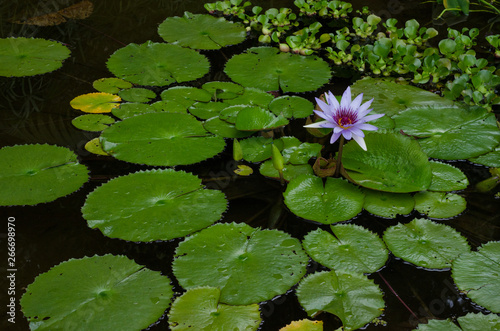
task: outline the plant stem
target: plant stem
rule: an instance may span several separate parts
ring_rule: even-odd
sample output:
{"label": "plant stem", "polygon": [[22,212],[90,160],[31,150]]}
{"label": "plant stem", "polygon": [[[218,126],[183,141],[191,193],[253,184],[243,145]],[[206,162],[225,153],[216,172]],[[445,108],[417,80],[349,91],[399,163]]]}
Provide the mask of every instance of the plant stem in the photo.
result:
{"label": "plant stem", "polygon": [[336,163],[334,177],[339,177],[340,175],[341,161],[343,148],[344,142],[344,138],[342,134],[340,137],[340,138],[338,155],[336,161]]}

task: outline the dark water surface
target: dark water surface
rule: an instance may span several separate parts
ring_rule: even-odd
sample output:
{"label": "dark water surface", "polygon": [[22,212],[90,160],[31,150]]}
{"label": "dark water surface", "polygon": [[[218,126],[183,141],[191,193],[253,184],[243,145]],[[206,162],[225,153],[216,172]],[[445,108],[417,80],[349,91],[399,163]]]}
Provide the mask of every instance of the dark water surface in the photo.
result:
{"label": "dark water surface", "polygon": [[[80,209],[88,193],[111,178],[148,168],[90,154],[83,149],[85,143],[99,134],[79,131],[71,125],[71,120],[80,114],[69,106],[70,100],[81,94],[93,92],[92,82],[97,79],[112,76],[105,67],[105,62],[114,51],[131,42],[161,41],[156,28],[166,17],[182,15],[185,10],[204,14],[203,1],[178,0],[138,1],[115,1],[95,1],[94,13],[86,20],[79,22],[73,21],[54,27],[34,27],[11,24],[7,19],[38,3],[34,1],[0,3],[0,37],[15,36],[30,36],[61,41],[71,49],[72,55],[58,71],[30,78],[0,79],[0,147],[18,144],[45,143],[65,146],[76,152],[91,172],[91,179],[79,191],[50,203],[29,207],[1,207],[0,251],[5,252],[6,222],[8,217],[16,217],[16,300],[20,299],[25,287],[39,274],[47,271],[53,266],[69,259],[110,253],[116,255],[123,254],[139,263],[173,278],[171,266],[173,252],[180,240],[155,243],[133,243],[105,237],[97,230],[89,229],[81,215]],[[417,268],[391,256],[389,261],[381,271],[369,276],[383,289],[386,309],[383,319],[387,322],[386,326],[369,325],[366,330],[409,330],[415,327],[418,319],[424,321],[428,318],[447,318],[481,310],[455,288],[449,271],[433,271]],[[224,222],[246,222],[253,226],[269,227],[269,212],[281,204],[281,187],[277,182],[264,179],[256,175],[249,178],[235,178],[231,174],[234,165],[231,160],[231,151],[227,149],[222,155],[196,165],[176,168],[192,172],[202,177],[208,187],[222,189],[229,201],[229,208],[223,219]],[[462,193],[467,199],[468,208],[461,216],[443,222],[460,231],[474,248],[488,241],[500,239],[500,204],[492,195],[473,192],[474,184],[490,176],[487,169],[464,162],[453,163],[465,172],[470,182],[470,188]],[[306,314],[300,307],[293,291],[261,304],[261,313],[264,320],[260,330],[277,330],[294,320],[305,318]],[[422,5],[417,1],[393,1],[370,2],[370,9],[385,18],[392,16],[401,21],[417,17],[422,25],[431,22],[433,5]],[[300,239],[317,225],[304,221],[285,211],[274,225]],[[417,213],[391,220],[374,217],[364,211],[353,222],[380,234],[389,226],[421,216]],[[216,52],[205,52],[211,59],[213,70],[203,81],[225,79],[219,59],[223,56]],[[15,326],[7,322],[2,312],[0,330],[28,330],[28,325],[18,308]],[[2,253],[0,288],[2,308],[7,302],[3,292],[7,287],[5,267],[6,254]],[[253,4],[265,7],[293,7],[292,1],[252,1]],[[332,315],[324,314],[325,330],[332,330],[340,326],[338,319]],[[152,330],[168,330],[168,324],[165,320],[151,327]],[[312,272],[324,268],[312,262],[308,269]],[[355,1],[353,6],[358,9],[367,2]],[[65,1],[45,1],[49,7]],[[335,92],[342,91],[346,83],[338,88],[334,87]],[[174,291],[181,292],[180,286],[175,285]],[[410,308],[405,307],[394,293]]]}

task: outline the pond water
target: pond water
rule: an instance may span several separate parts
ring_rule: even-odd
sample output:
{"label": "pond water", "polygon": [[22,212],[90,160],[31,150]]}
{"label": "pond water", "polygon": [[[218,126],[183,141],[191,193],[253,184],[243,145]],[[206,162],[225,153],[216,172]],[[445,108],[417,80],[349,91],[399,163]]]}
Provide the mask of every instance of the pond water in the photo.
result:
{"label": "pond water", "polygon": [[[0,214],[4,225],[8,217],[16,217],[17,300],[24,293],[24,289],[39,274],[68,259],[107,254],[125,255],[150,269],[159,271],[173,279],[171,267],[173,253],[180,240],[152,243],[135,243],[104,237],[100,231],[88,228],[80,210],[88,193],[111,178],[149,168],[90,154],[83,148],[84,144],[99,134],[80,131],[72,126],[71,120],[79,114],[69,106],[70,100],[81,94],[93,92],[92,82],[97,79],[111,76],[104,63],[115,50],[129,43],[142,43],[148,40],[161,41],[156,28],[166,17],[182,15],[185,10],[204,14],[203,1],[190,0],[126,1],[109,1],[96,1],[93,16],[81,22],[73,21],[54,27],[34,27],[11,24],[5,19],[18,14],[38,1],[21,1],[14,4],[2,4],[1,37],[12,35],[31,36],[61,41],[71,49],[72,55],[58,71],[30,78],[0,79],[0,147],[21,144],[45,143],[68,147],[79,155],[80,161],[90,169],[91,179],[77,192],[49,203],[30,207],[0,207]],[[383,289],[386,310],[383,316],[386,326],[369,325],[366,330],[410,330],[427,318],[445,318],[462,315],[466,312],[484,311],[456,289],[449,270],[433,271],[418,268],[392,256],[382,270],[369,276]],[[231,173],[235,166],[230,151],[226,149],[220,156],[193,166],[175,167],[200,175],[207,187],[221,189],[229,200],[229,208],[223,219],[224,222],[245,222],[253,226],[269,227],[283,230],[300,239],[319,225],[303,220],[284,210],[280,217],[270,224],[270,211],[280,210],[282,203],[282,189],[279,182],[268,180],[257,175],[237,178]],[[467,210],[458,217],[441,222],[461,231],[473,248],[489,241],[500,239],[500,204],[493,194],[474,192],[474,184],[489,177],[488,169],[465,162],[453,163],[466,174],[470,183],[469,189],[461,193],[467,200]],[[261,315],[264,321],[260,329],[264,331],[277,330],[292,321],[307,317],[292,291],[261,304]],[[396,17],[401,21],[416,17],[423,24],[431,22],[432,4],[423,5],[418,1],[371,1],[370,8],[383,17]],[[365,227],[381,235],[387,227],[422,216],[416,212],[390,220],[375,217],[364,211],[351,222]],[[28,330],[28,324],[18,309],[15,325],[9,324],[2,318],[1,330]],[[292,7],[292,1],[251,1],[255,5],[266,7]],[[341,325],[336,316],[325,314],[320,316],[325,322],[325,330],[333,330]],[[224,80],[223,68],[214,64],[207,80]],[[153,330],[167,330],[169,324],[164,320],[149,328]],[[6,230],[2,224],[1,235],[1,251],[5,249]],[[340,80],[333,90],[338,92],[344,89],[348,82]],[[311,272],[323,268],[312,262],[308,267]],[[0,281],[2,292],[6,287],[5,276]],[[360,8],[364,1],[354,1],[354,8]],[[211,57],[216,61],[219,54],[211,53]],[[173,291],[181,292],[180,287],[176,284]],[[303,95],[312,100],[314,94]]]}

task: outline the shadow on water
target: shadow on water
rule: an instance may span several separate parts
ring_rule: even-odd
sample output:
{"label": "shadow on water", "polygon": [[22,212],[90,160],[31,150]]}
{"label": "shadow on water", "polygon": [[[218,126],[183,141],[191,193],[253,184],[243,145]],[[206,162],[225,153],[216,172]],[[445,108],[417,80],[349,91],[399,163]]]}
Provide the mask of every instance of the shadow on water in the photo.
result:
{"label": "shadow on water", "polygon": [[[29,207],[0,207],[1,218],[16,217],[17,295],[18,300],[37,275],[68,259],[107,254],[124,255],[173,279],[171,265],[173,253],[180,239],[155,243],[136,243],[104,237],[99,231],[88,228],[79,211],[88,193],[111,178],[149,168],[89,154],[82,146],[97,135],[75,129],[70,122],[78,113],[69,106],[70,100],[79,95],[93,91],[92,82],[97,79],[111,76],[105,66],[106,59],[117,49],[130,42],[141,43],[147,40],[160,41],[156,28],[166,17],[182,15],[186,10],[196,13],[204,13],[203,0],[114,1],[95,1],[94,13],[83,22],[71,21],[55,27],[36,27],[9,23],[7,18],[33,12],[38,1],[13,2],[1,4],[1,37],[14,36],[30,36],[61,41],[71,49],[72,55],[58,71],[40,76],[10,79],[0,78],[0,147],[18,144],[45,143],[68,147],[79,154],[81,161],[91,170],[91,179],[79,191],[50,203]],[[369,276],[384,290],[387,309],[383,316],[388,326],[369,325],[366,330],[409,330],[428,318],[445,318],[481,310],[455,288],[449,270],[433,271],[416,268],[392,256],[382,270]],[[283,207],[280,183],[257,176],[236,178],[231,174],[235,164],[231,161],[231,151],[226,150],[222,155],[194,166],[177,167],[200,175],[207,187],[223,190],[229,201],[229,208],[223,219],[224,222],[246,222],[253,226],[269,227],[281,229],[300,239],[319,225],[296,218]],[[443,222],[460,231],[474,248],[488,241],[500,239],[500,204],[490,195],[470,191],[462,192],[468,200],[468,209],[460,216]],[[260,330],[266,331],[277,330],[291,321],[308,317],[300,307],[294,293],[290,292],[261,304],[261,314],[264,320]],[[424,23],[431,22],[432,5],[421,5],[419,1],[371,1],[370,8],[383,18],[396,17],[401,21],[414,18]],[[399,222],[408,222],[421,215],[415,213],[390,220],[373,217],[365,211],[351,222],[365,227],[381,235],[386,228]],[[471,183],[470,187],[489,176],[487,169],[464,162],[453,163],[465,172]],[[28,323],[18,312],[14,329],[2,319],[1,330],[28,330]],[[223,79],[222,66],[217,65],[218,54],[211,52],[213,71],[208,79]],[[291,1],[251,1],[255,5],[266,7],[293,7]],[[331,330],[341,325],[334,315],[324,314],[325,330]],[[169,325],[165,319],[150,327],[151,330],[165,330]],[[307,269],[311,273],[325,268],[312,261]],[[364,1],[353,1],[354,8],[360,8]],[[1,277],[0,288],[5,289],[5,277]],[[4,243],[6,235],[3,227],[0,237]],[[53,6],[62,6],[62,1],[53,1]],[[174,291],[181,292],[181,288],[175,283]]]}

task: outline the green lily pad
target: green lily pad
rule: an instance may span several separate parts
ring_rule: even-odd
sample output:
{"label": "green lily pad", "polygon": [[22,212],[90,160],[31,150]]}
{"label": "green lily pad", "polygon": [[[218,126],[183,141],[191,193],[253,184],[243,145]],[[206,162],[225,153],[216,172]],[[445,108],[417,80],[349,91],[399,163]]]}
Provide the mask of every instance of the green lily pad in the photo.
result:
{"label": "green lily pad", "polygon": [[90,93],[78,96],[71,100],[70,103],[71,107],[88,113],[108,113],[120,105],[121,98],[119,96],[107,93],[101,92],[97,92],[95,93]]}
{"label": "green lily pad", "polygon": [[121,103],[120,105],[112,110],[112,114],[120,119],[124,119],[138,115],[149,113],[154,113],[159,111],[150,105],[142,103]]}
{"label": "green lily pad", "polygon": [[308,260],[307,256],[303,251],[298,240],[283,232],[276,230],[261,230],[253,228],[243,223],[225,223],[212,226],[189,237],[180,243],[176,251],[173,263],[173,272],[182,287],[189,289],[201,286],[217,287],[221,290],[220,302],[232,305],[245,305],[268,300],[277,295],[284,293],[300,280],[305,273]]}
{"label": "green lily pad", "polygon": [[500,147],[496,147],[494,150],[488,153],[479,156],[474,158],[471,158],[468,160],[474,163],[484,165],[490,167],[496,167],[496,168],[500,167]]}
{"label": "green lily pad", "polygon": [[253,134],[255,132],[247,131],[241,131],[236,129],[234,124],[223,121],[218,117],[214,117],[204,122],[204,128],[215,135],[220,136],[226,138],[240,138],[247,137]]}
{"label": "green lily pad", "polygon": [[209,92],[214,100],[221,99],[233,99],[240,95],[244,93],[244,89],[241,85],[230,82],[220,81],[211,81],[213,82],[208,82],[202,85],[203,89]]}
{"label": "green lily pad", "polygon": [[61,67],[64,60],[70,56],[70,50],[59,42],[42,39],[38,39],[18,37],[19,38],[0,38],[0,76],[11,77],[32,76],[47,73],[55,70]]}
{"label": "green lily pad", "polygon": [[247,108],[260,108],[258,107],[254,107],[250,105],[230,105],[232,106],[228,106],[222,110],[219,114],[219,118],[222,120],[227,122],[231,124],[235,124],[239,112],[244,109]]}
{"label": "green lily pad", "polygon": [[229,105],[221,102],[196,102],[189,108],[189,112],[200,119],[207,120],[212,118],[218,116],[220,112],[224,109]]}
{"label": "green lily pad", "polygon": [[383,238],[389,249],[394,255],[414,264],[421,267],[433,269],[441,269],[450,268],[453,261],[461,254],[469,252],[470,248],[465,238],[457,231],[451,227],[443,224],[439,224],[426,219],[415,219],[409,223],[396,225],[389,227],[384,233]]}
{"label": "green lily pad", "polygon": [[433,192],[425,191],[416,193],[414,197],[415,201],[415,209],[421,213],[428,215],[428,217],[435,219],[447,219],[458,215],[464,211],[466,207],[466,200],[459,195],[451,193],[441,192]]}
{"label": "green lily pad", "polygon": [[319,229],[310,232],[304,237],[303,246],[306,252],[316,261],[327,267],[336,271],[342,270],[347,272],[368,273],[373,273],[383,267],[388,258],[388,252],[384,243],[379,236],[360,226],[352,224],[331,225],[333,235],[326,231]]}
{"label": "green lily pad", "polygon": [[78,162],[77,157],[71,150],[63,147],[46,145],[19,145],[0,148],[0,188],[0,206],[19,205],[34,205],[41,203],[49,202],[72,193],[80,188],[89,178],[87,168]]}
{"label": "green lily pad", "polygon": [[112,77],[110,78],[103,78],[96,80],[93,82],[93,86],[97,91],[102,92],[113,94],[118,94],[120,90],[125,89],[131,88],[133,85],[129,82],[118,78]]}
{"label": "green lily pad", "polygon": [[79,116],[72,120],[72,124],[77,128],[82,130],[96,132],[101,131],[108,127],[109,125],[114,123],[115,119],[107,115],[99,114],[87,114]]}
{"label": "green lily pad", "polygon": [[186,109],[192,106],[195,102],[199,101],[204,102],[209,102],[211,99],[211,95],[207,91],[193,87],[183,86],[176,86],[166,90],[161,93],[161,98],[164,100],[170,100],[183,105]]}
{"label": "green lily pad", "polygon": [[313,114],[314,105],[309,101],[303,98],[296,96],[283,96],[274,99],[269,105],[269,110],[276,115],[281,115],[287,118],[304,118],[312,114]]}
{"label": "green lily pad", "polygon": [[194,117],[188,114],[166,113],[152,113],[125,119],[105,129],[101,135],[101,142],[104,150],[117,159],[141,164],[171,166],[176,165],[193,164],[214,156],[222,151],[226,145],[223,138],[210,135]]}
{"label": "green lily pad", "polygon": [[449,164],[439,162],[435,161],[430,161],[431,168],[432,174],[431,184],[427,190],[434,191],[450,191],[461,190],[465,189],[468,185],[468,180],[464,173],[459,169]]}
{"label": "green lily pad", "polygon": [[180,83],[197,79],[205,75],[209,70],[209,63],[206,57],[193,50],[184,48],[177,45],[161,43],[154,43],[149,41],[140,45],[132,43],[118,50],[111,55],[107,62],[107,67],[114,75],[118,77],[139,85],[152,86],[165,86],[176,82]]}
{"label": "green lily pad", "polygon": [[229,329],[253,331],[258,329],[261,321],[258,304],[254,304],[242,306],[227,305],[219,302],[220,296],[220,289],[211,287],[200,287],[190,289],[185,293],[174,301],[170,310],[169,317],[169,321],[170,329],[174,331],[189,330],[224,330]]}
{"label": "green lily pad", "polygon": [[500,317],[494,314],[490,314],[486,315],[481,313],[468,313],[467,315],[456,318],[460,328],[449,319],[445,320],[430,320],[428,324],[420,324],[416,330],[429,331],[472,331],[483,330],[500,331]]}
{"label": "green lily pad", "polygon": [[71,259],[53,267],[47,272],[37,276],[34,282],[28,286],[20,301],[21,309],[29,322],[31,330],[67,330],[83,326],[92,330],[137,330],[144,329],[159,319],[169,306],[173,293],[169,278],[138,264],[124,256],[114,256],[109,254],[102,256],[85,257],[81,259]]}
{"label": "green lily pad", "polygon": [[309,160],[313,157],[318,156],[322,148],[322,145],[315,143],[303,143],[294,137],[288,137],[286,136],[279,139],[283,142],[283,148],[281,152],[285,163],[296,164],[307,164]]}
{"label": "green lily pad", "polygon": [[144,88],[131,88],[122,90],[117,94],[124,100],[129,102],[144,103],[148,102],[155,98],[156,98],[156,93],[154,91]]}
{"label": "green lily pad", "polygon": [[500,273],[500,241],[490,242],[483,245],[476,251],[463,253],[453,262],[452,271],[452,276],[458,288],[462,291],[466,293],[468,297],[476,303],[495,313],[500,313],[500,279],[498,276]]}
{"label": "green lily pad", "polygon": [[262,108],[267,109],[269,105],[274,99],[273,95],[262,90],[257,88],[245,87],[242,94],[238,94],[235,98],[225,99],[224,102],[229,105],[240,105],[257,106]]}
{"label": "green lily pad", "polygon": [[410,107],[423,106],[431,106],[435,107],[440,106],[445,107],[454,105],[453,101],[439,96],[431,92],[409,85],[404,85],[393,82],[393,79],[380,79],[367,77],[357,81],[351,86],[351,92],[355,95],[363,92],[363,100],[374,99],[371,105],[373,109],[372,113],[387,114],[383,117],[391,117]]}
{"label": "green lily pad", "polygon": [[432,174],[430,165],[427,156],[423,152],[417,142],[409,137],[396,133],[384,133],[372,132],[366,134],[365,139],[368,151],[364,151],[356,142],[351,141],[344,146],[344,153],[342,159],[343,165],[351,179],[360,185],[371,189],[397,193],[404,193],[425,190],[430,186]]}
{"label": "green lily pad", "polygon": [[301,305],[310,317],[320,312],[327,312],[335,315],[339,317],[343,324],[343,330],[354,330],[360,328],[369,323],[382,314],[385,306],[382,293],[380,289],[374,282],[358,272],[332,271],[328,272],[317,272],[306,277],[299,285],[297,289],[297,296]]}
{"label": "green lily pad", "polygon": [[427,324],[419,324],[417,329],[414,330],[431,331],[461,331],[462,329],[452,322],[450,318],[445,320],[429,320]]}
{"label": "green lily pad", "polygon": [[225,71],[228,76],[234,81],[246,87],[255,87],[265,91],[276,91],[281,89],[284,92],[300,92],[313,91],[328,83],[331,77],[331,71],[329,65],[321,59],[315,56],[304,56],[281,52],[278,48],[270,47],[254,47],[247,50],[245,53],[233,56],[226,64]]}
{"label": "green lily pad", "polygon": [[269,130],[281,127],[286,125],[290,122],[286,118],[281,115],[277,116],[270,112],[259,107],[245,107],[239,111],[236,117],[235,125],[236,129],[243,131],[252,131]]}
{"label": "green lily pad", "polygon": [[272,144],[275,143],[279,150],[283,150],[283,143],[280,139],[276,140],[259,136],[260,137],[251,137],[247,139],[241,140],[240,143],[243,153],[243,159],[250,162],[259,162],[271,158],[272,152]]}
{"label": "green lily pad", "polygon": [[158,34],[167,42],[195,49],[204,49],[208,50],[215,49],[219,49],[225,46],[230,45],[238,44],[246,39],[246,31],[244,26],[231,22],[227,21],[223,18],[216,18],[210,15],[204,14],[194,14],[185,12],[183,17],[169,17],[160,24],[158,28]]}
{"label": "green lily pad", "polygon": [[[115,178],[102,185],[89,194],[82,209],[83,216],[91,228],[98,228],[105,236],[133,241],[143,241],[168,240],[185,236],[208,226],[220,219],[227,206],[227,202],[222,191],[204,189],[199,178],[191,174],[170,169],[142,171]],[[198,212],[203,209],[203,213]]]}
{"label": "green lily pad", "polygon": [[396,193],[376,191],[368,189],[364,189],[365,197],[363,208],[372,214],[383,217],[392,219],[399,215],[406,215],[411,213],[415,204],[414,198],[410,194],[404,193]]}
{"label": "green lily pad", "polygon": [[[282,171],[284,179],[288,182],[297,177],[305,174],[310,175],[314,175],[314,172],[311,166],[307,164],[302,164],[296,165],[290,164],[286,164]],[[279,179],[280,177],[279,172],[274,168],[272,160],[267,160],[260,165],[259,172],[264,176]]]}
{"label": "green lily pad", "polygon": [[324,185],[322,178],[309,175],[302,175],[293,179],[288,185],[284,193],[285,203],[294,214],[300,217],[325,224],[330,224],[351,219],[361,212],[364,200],[364,195],[357,187],[343,179],[328,177]]}
{"label": "green lily pad", "polygon": [[187,107],[181,103],[176,102],[178,101],[168,100],[161,100],[151,104],[151,107],[155,109],[158,112],[176,113],[187,114]]}
{"label": "green lily pad", "polygon": [[422,138],[418,140],[424,151],[429,157],[447,160],[452,160],[472,158],[491,151],[500,143],[500,131],[497,126],[494,114],[488,113],[485,109],[479,108],[464,109],[455,107],[441,108],[419,107],[421,108],[412,108],[405,111],[394,117],[396,129],[402,130],[407,134]]}

